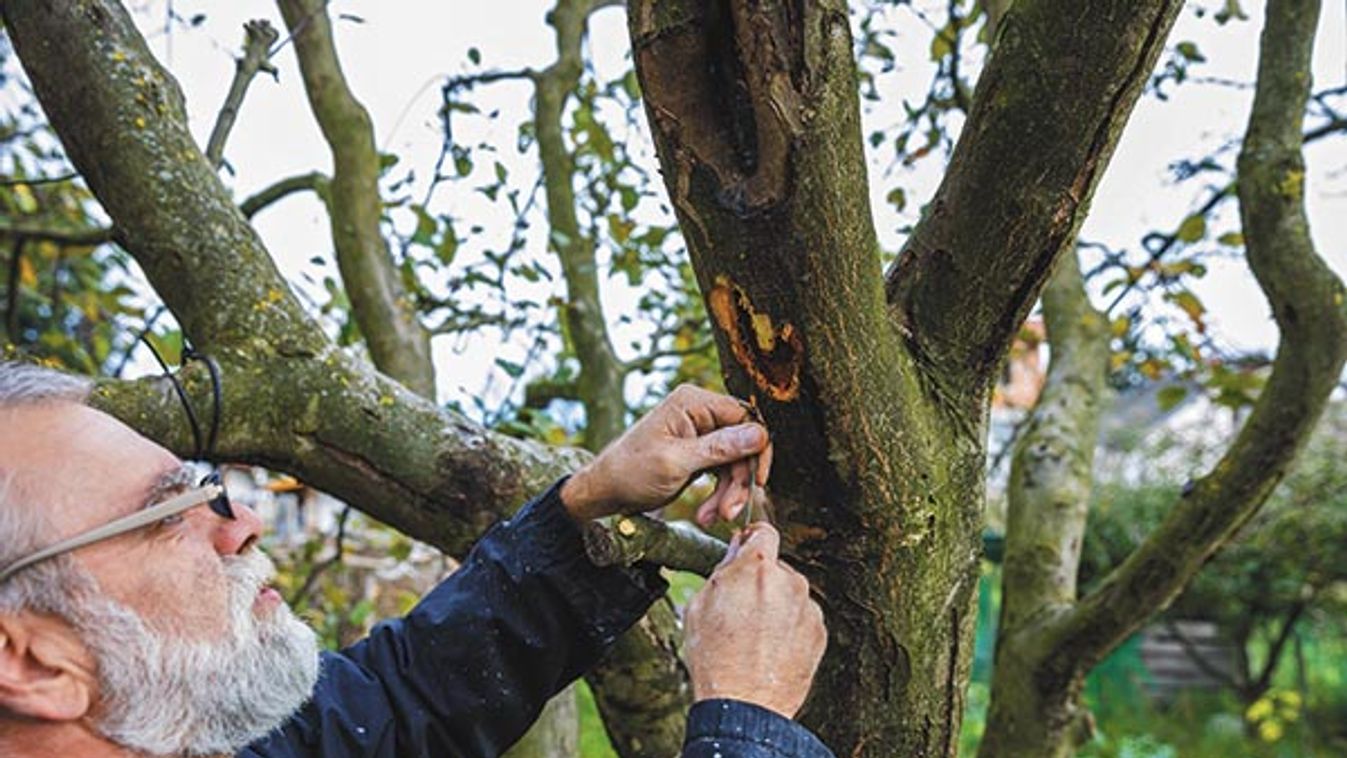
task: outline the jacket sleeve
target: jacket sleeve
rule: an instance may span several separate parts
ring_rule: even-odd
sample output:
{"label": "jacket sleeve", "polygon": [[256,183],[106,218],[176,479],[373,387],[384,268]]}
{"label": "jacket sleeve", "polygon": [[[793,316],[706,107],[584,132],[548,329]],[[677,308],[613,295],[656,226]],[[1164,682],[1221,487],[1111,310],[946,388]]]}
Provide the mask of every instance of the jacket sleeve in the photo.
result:
{"label": "jacket sleeve", "polygon": [[547,700],[593,665],[616,637],[635,622],[667,587],[656,567],[639,565],[630,569],[594,567],[585,555],[579,529],[560,504],[560,481],[510,519],[496,525],[483,536],[458,570],[428,595],[407,617],[379,624],[365,640],[339,654],[327,654],[312,700],[277,732],[251,747],[243,756],[369,756],[496,756],[512,745],[534,720]]}
{"label": "jacket sleeve", "polygon": [[814,735],[803,726],[773,711],[738,700],[716,699],[695,703],[689,714],[682,758],[834,758],[834,754]]}

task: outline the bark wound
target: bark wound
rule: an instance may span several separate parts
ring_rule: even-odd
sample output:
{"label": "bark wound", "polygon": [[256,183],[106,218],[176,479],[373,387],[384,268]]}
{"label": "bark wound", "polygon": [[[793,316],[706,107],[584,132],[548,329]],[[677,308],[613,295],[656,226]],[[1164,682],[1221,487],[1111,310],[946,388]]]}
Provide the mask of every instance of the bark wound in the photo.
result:
{"label": "bark wound", "polygon": [[778,402],[788,402],[798,398],[804,358],[804,346],[799,332],[789,321],[778,328],[768,314],[759,312],[741,287],[722,275],[718,277],[707,296],[708,308],[729,342],[733,355],[759,389]]}
{"label": "bark wound", "polygon": [[791,150],[809,114],[800,86],[803,75],[803,10],[799,0],[709,0],[694,16],[661,27],[652,17],[654,4],[646,5],[646,17],[640,19],[635,48],[652,122],[673,149],[684,172],[696,165],[709,170],[718,185],[717,201],[741,217],[775,206],[788,195]]}

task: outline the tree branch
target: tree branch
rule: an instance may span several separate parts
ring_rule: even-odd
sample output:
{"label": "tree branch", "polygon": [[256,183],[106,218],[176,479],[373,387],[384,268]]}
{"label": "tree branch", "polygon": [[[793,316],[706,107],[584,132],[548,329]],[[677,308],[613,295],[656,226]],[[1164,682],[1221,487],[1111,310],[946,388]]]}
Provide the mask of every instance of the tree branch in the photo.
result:
{"label": "tree branch", "polygon": [[278,32],[265,20],[258,19],[249,21],[244,25],[245,37],[243,57],[237,59],[234,77],[209,138],[205,152],[207,160],[217,169],[223,164],[223,154],[225,143],[232,128],[248,88],[259,71],[265,71],[275,76],[277,70],[268,61],[270,49],[278,39]]}
{"label": "tree branch", "polygon": [[727,545],[685,521],[666,522],[642,516],[627,516],[614,519],[607,523],[597,521],[588,523],[584,532],[585,547],[591,561],[600,566],[630,566],[643,559],[675,570],[688,571],[707,578],[726,555]]}
{"label": "tree branch", "polygon": [[594,239],[581,230],[576,209],[574,163],[565,143],[562,118],[566,103],[578,87],[583,68],[582,47],[588,16],[595,4],[590,0],[560,0],[549,15],[549,23],[554,27],[558,57],[554,63],[535,75],[534,119],[550,230],[550,245],[560,260],[568,298],[558,306],[559,316],[565,323],[581,368],[577,383],[580,398],[586,410],[585,447],[595,451],[622,433],[626,426],[625,371],[612,346],[601,301]]}
{"label": "tree branch", "polygon": [[915,349],[933,365],[936,374],[949,374],[961,394],[980,400],[1057,259],[1072,247],[1092,194],[1182,5],[1180,0],[1049,0],[1012,3],[1000,20],[992,53],[977,85],[972,108],[941,185],[887,277],[888,300]]}
{"label": "tree branch", "polygon": [[18,345],[21,337],[19,323],[19,307],[21,268],[23,254],[27,239],[23,236],[16,236],[12,242],[8,264],[5,323],[6,333],[11,344]]}
{"label": "tree branch", "polygon": [[399,272],[380,228],[384,208],[378,185],[381,168],[370,116],[349,88],[338,59],[325,0],[277,0],[293,41],[310,106],[333,155],[334,169],[330,184],[329,216],[338,265],[356,319],[376,367],[425,397],[435,397],[434,370],[430,352],[430,339],[402,285]]}
{"label": "tree branch", "polygon": [[37,225],[26,219],[22,219],[10,224],[0,223],[0,236],[52,242],[59,245],[74,246],[95,246],[113,241],[114,237],[114,229],[110,227],[102,228],[70,229]]}
{"label": "tree branch", "polygon": [[1290,612],[1285,619],[1280,632],[1269,648],[1263,670],[1254,682],[1254,686],[1259,693],[1265,692],[1270,685],[1285,646],[1291,638],[1297,623],[1309,605],[1311,599],[1307,598],[1294,604]]}
{"label": "tree branch", "polygon": [[[220,363],[223,393],[216,461],[258,465],[290,473],[310,485],[330,493],[407,534],[456,556],[462,556],[481,532],[549,484],[582,465],[589,455],[573,448],[553,448],[492,433],[411,393],[399,384],[369,370],[331,345],[316,354],[246,353],[231,345],[211,350]],[[100,383],[90,402],[182,456],[191,456],[195,444],[167,380],[157,377],[130,382],[109,380]],[[211,413],[210,378],[200,363],[193,363],[178,374],[199,414]]]}
{"label": "tree branch", "polygon": [[239,206],[240,210],[246,218],[250,219],[262,210],[292,194],[304,191],[313,191],[322,198],[328,194],[329,178],[320,172],[315,171],[282,179],[266,187],[245,199]]}
{"label": "tree branch", "polygon": [[1195,644],[1182,630],[1175,622],[1165,622],[1165,628],[1179,643],[1190,660],[1205,673],[1220,682],[1233,691],[1237,692],[1242,689],[1243,683],[1235,676],[1211,663]]}
{"label": "tree branch", "polygon": [[[4,23],[53,128],[119,232],[119,240],[142,267],[195,346],[217,358],[225,381],[218,459],[267,466],[289,472],[417,538],[459,556],[486,526],[585,460],[583,452],[523,442],[489,432],[410,393],[335,347],[300,305],[190,135],[177,84],[154,59],[124,8],[112,0],[93,0],[80,4],[16,0],[0,5]],[[193,446],[179,407],[162,379],[104,383],[94,393],[93,402],[179,454],[190,455]],[[206,414],[211,404],[210,381],[200,362],[181,372],[197,408]]]}
{"label": "tree branch", "polygon": [[1060,640],[1051,666],[1058,668],[1089,666],[1172,600],[1203,563],[1258,510],[1292,463],[1319,418],[1347,360],[1347,320],[1342,283],[1314,252],[1303,202],[1302,122],[1310,81],[1309,68],[1319,8],[1319,0],[1270,0],[1262,39],[1258,81],[1251,118],[1238,163],[1240,208],[1249,263],[1270,304],[1282,338],[1269,380],[1237,439],[1213,470],[1186,490],[1163,523],[1060,624],[1054,635]]}

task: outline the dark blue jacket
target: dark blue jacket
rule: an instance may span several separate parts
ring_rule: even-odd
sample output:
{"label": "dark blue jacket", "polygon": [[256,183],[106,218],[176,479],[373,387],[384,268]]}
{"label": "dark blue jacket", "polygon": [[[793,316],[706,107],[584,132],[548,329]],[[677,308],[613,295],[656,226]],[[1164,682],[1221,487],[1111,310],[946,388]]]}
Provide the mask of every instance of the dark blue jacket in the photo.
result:
{"label": "dark blue jacket", "polygon": [[[310,702],[274,733],[241,751],[240,758],[359,758],[470,757],[499,755],[524,733],[546,701],[594,664],[617,636],[638,620],[667,587],[655,567],[643,565],[629,569],[597,568],[585,557],[578,529],[561,506],[558,484],[486,533],[456,572],[426,596],[407,617],[378,624],[367,639],[342,652],[323,655],[321,674]],[[803,727],[769,710],[738,701],[718,700],[696,703],[689,713],[684,758],[831,758],[831,752]]]}

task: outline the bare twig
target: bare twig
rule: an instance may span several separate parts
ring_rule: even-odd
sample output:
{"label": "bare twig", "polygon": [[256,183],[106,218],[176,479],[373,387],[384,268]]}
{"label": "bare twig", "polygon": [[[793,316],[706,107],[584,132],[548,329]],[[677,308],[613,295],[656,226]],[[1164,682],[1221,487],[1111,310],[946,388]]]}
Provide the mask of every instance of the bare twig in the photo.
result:
{"label": "bare twig", "polygon": [[657,349],[635,359],[624,362],[622,366],[625,373],[634,371],[647,372],[653,370],[655,361],[663,358],[676,357],[682,357],[708,351],[714,343],[711,339],[706,339],[684,348],[675,348]]}
{"label": "bare twig", "polygon": [[[1178,239],[1177,227],[1174,232],[1162,235],[1151,234],[1146,238],[1158,241],[1159,245],[1152,250],[1148,259],[1141,269],[1141,274],[1134,278],[1130,278],[1124,287],[1105,310],[1106,315],[1112,315],[1113,311],[1121,302],[1140,282],[1146,271],[1152,269],[1165,256],[1173,250]],[[1206,216],[1226,200],[1235,196],[1236,184],[1232,181],[1224,186],[1214,189],[1212,195],[1191,215]],[[1347,119],[1334,119],[1316,128],[1305,132],[1303,136],[1304,143],[1308,144],[1337,133],[1347,131]]]}
{"label": "bare twig", "polygon": [[63,245],[73,246],[86,245],[98,245],[112,241],[115,231],[110,227],[82,229],[69,229],[49,228],[21,222],[10,225],[0,222],[0,236],[8,236],[43,241],[48,241]]}
{"label": "bare twig", "polygon": [[27,239],[22,236],[17,236],[14,240],[11,250],[10,263],[8,275],[6,307],[6,330],[9,340],[12,344],[17,345],[20,337],[18,320],[19,284],[23,251]]}
{"label": "bare twig", "polygon": [[79,177],[78,172],[69,172],[61,175],[47,177],[25,178],[9,178],[0,180],[0,186],[36,185],[60,183],[73,180]]}
{"label": "bare twig", "polygon": [[313,191],[321,196],[325,193],[329,178],[320,172],[315,171],[282,179],[246,198],[239,206],[244,216],[250,219],[262,210],[290,195],[304,191]]}
{"label": "bare twig", "polygon": [[235,75],[208,141],[205,153],[210,164],[217,169],[222,165],[224,145],[234,124],[248,87],[259,71],[264,71],[276,77],[276,69],[269,61],[269,50],[278,38],[278,32],[265,20],[257,19],[247,22],[244,26],[245,32],[244,55],[236,61]]}
{"label": "bare twig", "polygon": [[1286,644],[1291,638],[1297,623],[1302,615],[1308,607],[1313,597],[1312,593],[1294,604],[1284,621],[1280,632],[1269,648],[1263,670],[1253,685],[1261,691],[1265,691],[1269,687]]}
{"label": "bare twig", "polygon": [[351,506],[345,506],[338,516],[337,530],[334,554],[326,559],[313,565],[301,585],[291,596],[288,601],[290,606],[296,606],[307,597],[322,574],[342,561],[344,557],[347,522],[352,512]]}
{"label": "bare twig", "polygon": [[1187,657],[1200,669],[1232,690],[1237,691],[1241,690],[1244,685],[1240,678],[1235,677],[1210,661],[1206,657],[1191,639],[1185,635],[1179,626],[1172,621],[1166,621],[1164,625],[1166,629],[1179,643]]}

